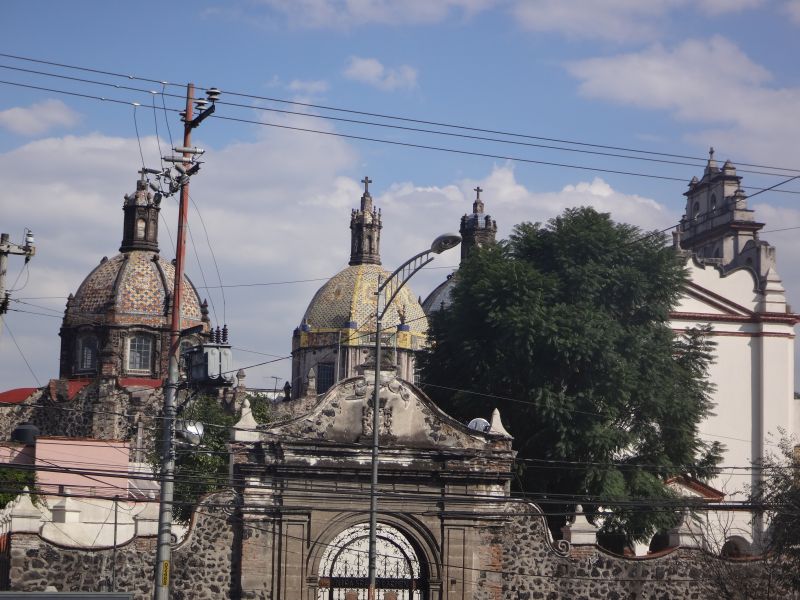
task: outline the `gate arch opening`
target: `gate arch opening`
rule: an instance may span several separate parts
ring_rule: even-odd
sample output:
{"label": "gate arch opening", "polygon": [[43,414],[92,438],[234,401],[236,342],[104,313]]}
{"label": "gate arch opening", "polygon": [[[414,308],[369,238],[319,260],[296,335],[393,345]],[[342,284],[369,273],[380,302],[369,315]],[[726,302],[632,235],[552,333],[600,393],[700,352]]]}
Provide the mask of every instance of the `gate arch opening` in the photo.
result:
{"label": "gate arch opening", "polygon": [[[367,600],[369,577],[368,566],[369,536],[369,523],[361,523],[344,530],[330,542],[324,552],[320,562],[317,600]],[[428,600],[427,566],[408,538],[399,529],[384,523],[378,523],[376,534],[376,576],[377,600]]]}

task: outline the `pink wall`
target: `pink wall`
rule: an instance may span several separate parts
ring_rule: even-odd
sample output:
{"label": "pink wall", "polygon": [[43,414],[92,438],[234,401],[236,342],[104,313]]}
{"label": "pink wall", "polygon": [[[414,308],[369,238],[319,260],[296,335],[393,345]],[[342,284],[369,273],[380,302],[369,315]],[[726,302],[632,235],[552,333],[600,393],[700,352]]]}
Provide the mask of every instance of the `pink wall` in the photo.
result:
{"label": "pink wall", "polygon": [[126,496],[128,491],[128,475],[129,447],[127,442],[63,437],[39,437],[36,442],[35,459],[38,486],[42,491],[57,492],[60,485],[69,488],[72,493],[78,495],[92,495],[108,497]]}
{"label": "pink wall", "polygon": [[30,465],[34,463],[34,446],[30,445],[24,445],[11,442],[9,443],[0,444],[0,464],[13,464]]}

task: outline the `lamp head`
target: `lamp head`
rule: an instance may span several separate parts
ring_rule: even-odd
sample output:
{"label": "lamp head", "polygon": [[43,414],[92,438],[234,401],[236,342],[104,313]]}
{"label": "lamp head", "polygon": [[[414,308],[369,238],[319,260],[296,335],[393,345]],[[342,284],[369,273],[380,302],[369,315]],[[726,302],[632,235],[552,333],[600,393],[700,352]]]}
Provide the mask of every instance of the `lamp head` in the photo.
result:
{"label": "lamp head", "polygon": [[460,235],[452,233],[439,235],[431,245],[431,251],[437,254],[440,254],[445,251],[453,248],[460,244],[462,240]]}

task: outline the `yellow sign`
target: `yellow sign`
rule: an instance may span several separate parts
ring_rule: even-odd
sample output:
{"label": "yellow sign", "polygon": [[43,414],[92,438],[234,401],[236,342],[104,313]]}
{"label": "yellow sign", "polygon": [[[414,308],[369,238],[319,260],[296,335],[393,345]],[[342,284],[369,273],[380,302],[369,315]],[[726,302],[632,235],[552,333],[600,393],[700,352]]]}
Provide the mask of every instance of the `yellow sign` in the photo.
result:
{"label": "yellow sign", "polygon": [[170,568],[169,561],[162,561],[162,577],[161,586],[168,586],[169,582],[169,570]]}

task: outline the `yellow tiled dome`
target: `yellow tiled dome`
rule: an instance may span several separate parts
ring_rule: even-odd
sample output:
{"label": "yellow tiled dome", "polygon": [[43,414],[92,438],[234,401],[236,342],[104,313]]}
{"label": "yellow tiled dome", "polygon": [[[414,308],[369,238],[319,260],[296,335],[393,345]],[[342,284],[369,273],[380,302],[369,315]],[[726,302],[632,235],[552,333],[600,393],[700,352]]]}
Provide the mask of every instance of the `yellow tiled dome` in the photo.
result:
{"label": "yellow tiled dome", "polygon": [[[379,265],[371,264],[359,264],[349,266],[334,276],[317,291],[304,314],[304,323],[313,330],[353,328],[367,331],[374,329],[376,292],[379,276],[384,280],[391,275]],[[427,319],[416,297],[407,284],[398,294],[385,314],[383,321],[383,328],[392,328],[404,321],[412,332],[422,334],[427,333]]]}

